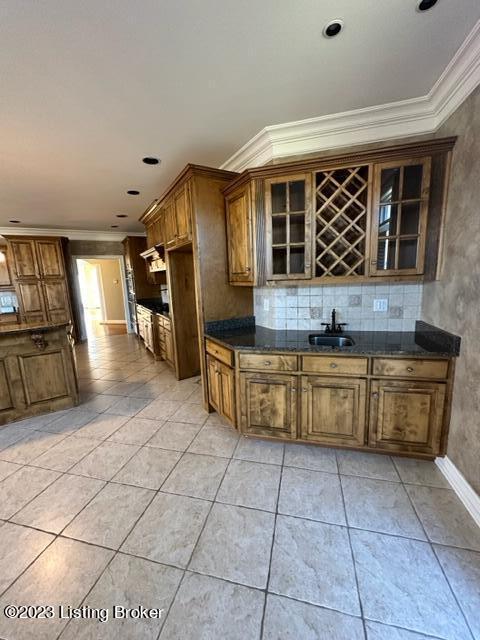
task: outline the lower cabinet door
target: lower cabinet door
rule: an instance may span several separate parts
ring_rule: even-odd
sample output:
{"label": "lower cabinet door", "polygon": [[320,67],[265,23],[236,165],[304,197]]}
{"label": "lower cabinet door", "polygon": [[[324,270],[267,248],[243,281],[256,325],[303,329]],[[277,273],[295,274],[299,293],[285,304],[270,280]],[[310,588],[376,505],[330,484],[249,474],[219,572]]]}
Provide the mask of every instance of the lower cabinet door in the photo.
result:
{"label": "lower cabinet door", "polygon": [[363,446],[365,440],[366,406],[366,380],[358,378],[349,378],[313,376],[301,376],[301,410],[300,437],[305,440],[328,444]]}
{"label": "lower cabinet door", "polygon": [[296,386],[297,380],[295,376],[279,374],[259,374],[251,372],[240,372],[240,380],[241,432],[290,439],[296,439],[297,413],[297,391]]}
{"label": "lower cabinet door", "polygon": [[235,387],[234,382],[234,370],[226,365],[219,363],[219,372],[221,395],[221,414],[235,426],[236,425],[235,408],[235,395],[234,391]]}
{"label": "lower cabinet door", "polygon": [[171,366],[175,365],[173,349],[173,343],[172,334],[171,330],[165,328],[164,332],[165,340],[165,359]]}
{"label": "lower cabinet door", "polygon": [[212,407],[219,413],[221,412],[221,401],[220,378],[217,361],[207,354],[208,389],[209,401]]}
{"label": "lower cabinet door", "polygon": [[440,452],[440,446],[446,391],[446,385],[441,383],[388,380],[372,380],[371,384],[369,446],[394,451],[425,453],[435,455]]}

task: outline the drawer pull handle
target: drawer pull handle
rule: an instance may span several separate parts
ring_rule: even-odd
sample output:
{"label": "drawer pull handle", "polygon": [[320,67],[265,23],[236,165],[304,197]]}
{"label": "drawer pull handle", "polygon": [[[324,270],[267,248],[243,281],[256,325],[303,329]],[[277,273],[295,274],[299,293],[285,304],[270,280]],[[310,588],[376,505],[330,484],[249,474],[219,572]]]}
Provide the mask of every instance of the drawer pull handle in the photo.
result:
{"label": "drawer pull handle", "polygon": [[330,368],[337,368],[338,366],[337,364],[332,362],[331,364],[330,362]]}
{"label": "drawer pull handle", "polygon": [[408,366],[406,370],[408,370],[406,371],[410,373],[414,372],[414,368],[409,366]]}
{"label": "drawer pull handle", "polygon": [[267,366],[269,366],[273,363],[269,360],[265,360],[267,361],[264,361],[264,365]]}
{"label": "drawer pull handle", "polygon": [[378,399],[379,395],[378,392],[374,392],[373,391],[372,396],[374,399]]}

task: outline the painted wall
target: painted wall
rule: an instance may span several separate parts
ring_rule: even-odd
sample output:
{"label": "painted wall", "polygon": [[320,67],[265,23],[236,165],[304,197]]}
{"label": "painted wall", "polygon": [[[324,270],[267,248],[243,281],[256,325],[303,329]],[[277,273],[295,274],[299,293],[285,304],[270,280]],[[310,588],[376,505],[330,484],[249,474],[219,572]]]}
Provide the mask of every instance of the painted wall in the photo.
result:
{"label": "painted wall", "polygon": [[[373,285],[287,287],[259,287],[254,290],[255,318],[258,324],[269,328],[281,330],[322,330],[322,322],[329,322],[332,308],[336,308],[338,321],[348,323],[346,330],[367,331],[413,331],[416,319],[420,319],[421,310],[422,284],[375,284]],[[373,299],[387,299],[388,309],[384,312],[373,312]]]}
{"label": "painted wall", "polygon": [[462,337],[461,354],[457,361],[451,423],[447,455],[463,474],[474,489],[480,494],[480,86],[439,129],[437,136],[457,135],[458,139],[453,153],[452,169],[445,230],[442,276],[440,280],[424,286],[422,312],[425,320]]}
{"label": "painted wall", "polygon": [[88,263],[98,265],[100,269],[100,273],[103,292],[106,316],[103,321],[125,321],[125,313],[123,289],[122,276],[118,259],[104,259],[98,260],[92,259],[88,259]]}

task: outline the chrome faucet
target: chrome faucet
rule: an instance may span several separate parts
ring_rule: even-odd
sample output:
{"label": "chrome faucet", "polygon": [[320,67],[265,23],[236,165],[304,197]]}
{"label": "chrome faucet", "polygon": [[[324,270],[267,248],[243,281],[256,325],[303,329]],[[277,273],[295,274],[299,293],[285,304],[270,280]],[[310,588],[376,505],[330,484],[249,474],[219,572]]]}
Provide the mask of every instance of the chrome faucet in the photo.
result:
{"label": "chrome faucet", "polygon": [[343,326],[347,326],[347,323],[336,323],[336,311],[334,307],[331,313],[331,323],[322,323],[322,326],[326,326],[324,332],[328,334],[335,334],[343,332]]}

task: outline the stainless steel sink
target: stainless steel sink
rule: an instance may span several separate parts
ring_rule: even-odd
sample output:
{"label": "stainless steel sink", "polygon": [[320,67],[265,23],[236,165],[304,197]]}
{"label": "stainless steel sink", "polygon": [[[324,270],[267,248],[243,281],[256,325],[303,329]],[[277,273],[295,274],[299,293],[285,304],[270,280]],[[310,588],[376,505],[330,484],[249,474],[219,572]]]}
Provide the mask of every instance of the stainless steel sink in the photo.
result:
{"label": "stainless steel sink", "polygon": [[351,337],[347,336],[331,336],[323,334],[309,334],[309,343],[313,345],[321,346],[344,347],[353,346],[355,343]]}

